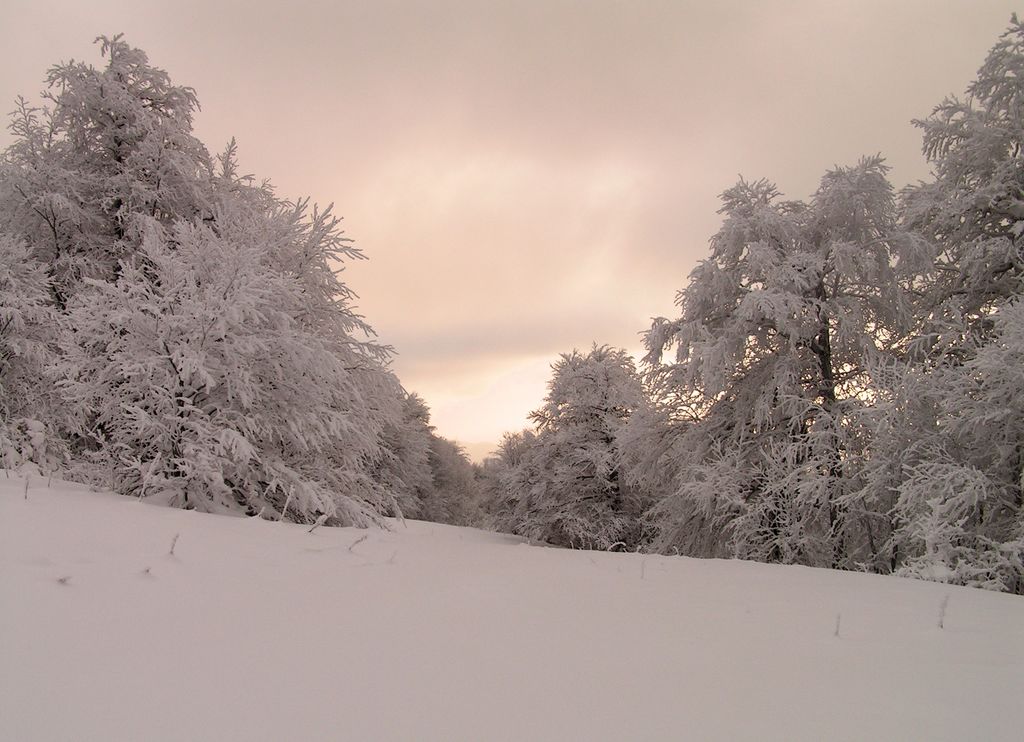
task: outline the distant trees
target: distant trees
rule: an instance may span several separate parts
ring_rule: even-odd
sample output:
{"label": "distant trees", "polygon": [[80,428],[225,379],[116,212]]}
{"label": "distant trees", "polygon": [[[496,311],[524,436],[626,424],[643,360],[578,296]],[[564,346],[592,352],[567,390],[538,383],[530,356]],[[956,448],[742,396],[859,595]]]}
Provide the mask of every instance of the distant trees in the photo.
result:
{"label": "distant trees", "polygon": [[635,544],[639,541],[638,522],[643,508],[636,491],[625,480],[619,437],[630,416],[646,402],[633,362],[625,351],[596,345],[589,353],[572,352],[564,355],[553,365],[549,391],[543,406],[532,414],[537,430],[504,439],[496,476],[500,503],[495,503],[499,522],[514,532],[558,545],[586,548],[608,548],[619,542]]}
{"label": "distant trees", "polygon": [[458,444],[435,434],[431,439],[428,461],[432,480],[432,494],[422,515],[425,520],[468,526],[480,525],[482,519],[479,489],[474,468],[463,449]]}
{"label": "distant trees", "polygon": [[400,413],[386,421],[383,440],[383,455],[375,465],[375,478],[394,497],[396,506],[391,514],[436,522],[475,525],[479,520],[476,484],[473,467],[465,453],[458,445],[437,435],[430,423],[430,411],[421,397],[401,390],[399,397]]}
{"label": "distant trees", "polygon": [[505,434],[493,455],[484,461],[480,474],[482,503],[487,523],[498,530],[523,535],[530,526],[530,505],[534,484],[540,478],[537,463],[537,436],[530,429],[519,432]]}
{"label": "distant trees", "polygon": [[401,390],[396,399],[396,414],[389,416],[384,425],[381,456],[375,468],[374,476],[380,485],[392,493],[396,508],[392,514],[412,518],[422,518],[433,493],[432,473],[430,467],[430,453],[433,436],[429,409],[421,397]]}

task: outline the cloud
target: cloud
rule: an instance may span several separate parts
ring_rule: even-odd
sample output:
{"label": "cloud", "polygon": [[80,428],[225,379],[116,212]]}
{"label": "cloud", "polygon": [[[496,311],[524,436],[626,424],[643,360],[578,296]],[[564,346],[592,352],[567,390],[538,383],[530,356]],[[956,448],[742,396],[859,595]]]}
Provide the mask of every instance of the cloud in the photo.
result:
{"label": "cloud", "polygon": [[648,179],[645,162],[617,153],[597,156],[585,162],[490,150],[403,152],[384,164],[348,204],[349,221],[360,224],[359,242],[371,257],[370,263],[351,266],[348,278],[362,295],[361,305],[386,339],[404,352],[431,353],[461,337],[466,341],[453,347],[488,346],[494,338],[513,344],[515,353],[533,338],[545,351],[557,337],[559,343],[580,337],[582,325],[590,327],[583,337],[601,333],[601,326],[622,321],[624,307],[633,303],[633,288],[628,282]]}

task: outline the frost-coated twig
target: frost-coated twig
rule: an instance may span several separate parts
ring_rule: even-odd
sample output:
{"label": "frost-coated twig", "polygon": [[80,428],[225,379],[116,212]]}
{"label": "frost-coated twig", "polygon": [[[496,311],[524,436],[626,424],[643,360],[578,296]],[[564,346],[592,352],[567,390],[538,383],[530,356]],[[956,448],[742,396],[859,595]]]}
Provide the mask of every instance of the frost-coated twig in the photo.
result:
{"label": "frost-coated twig", "polygon": [[172,540],[169,552],[169,556],[174,556],[175,548],[181,533],[176,533]]}
{"label": "frost-coated twig", "polygon": [[940,604],[938,619],[938,628],[944,629],[944,622],[950,596],[946,594]]}
{"label": "frost-coated twig", "polygon": [[608,547],[607,551],[611,552],[616,550],[617,547],[621,547],[624,549],[626,548],[626,544],[621,541],[617,541]]}
{"label": "frost-coated twig", "polygon": [[316,520],[312,526],[307,532],[312,533],[317,528],[321,526],[326,522],[328,516],[326,513],[320,515]]}
{"label": "frost-coated twig", "polygon": [[348,546],[348,550],[350,553],[354,553],[354,547],[367,540],[368,535],[364,535],[355,540],[353,543]]}
{"label": "frost-coated twig", "polygon": [[836,617],[834,632],[834,638],[840,638],[841,613],[838,613]]}
{"label": "frost-coated twig", "polygon": [[26,475],[24,487],[24,499],[28,501],[28,494],[30,482],[31,475]]}

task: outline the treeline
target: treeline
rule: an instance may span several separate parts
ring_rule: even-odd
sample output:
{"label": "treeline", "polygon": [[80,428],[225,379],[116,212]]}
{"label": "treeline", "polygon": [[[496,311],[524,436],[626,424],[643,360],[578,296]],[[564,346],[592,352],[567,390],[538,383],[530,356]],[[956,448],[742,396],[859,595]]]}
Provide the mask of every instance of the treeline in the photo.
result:
{"label": "treeline", "polygon": [[644,336],[648,353],[638,370],[626,352],[603,346],[561,356],[531,430],[506,436],[493,457],[474,470],[459,447],[433,433],[425,403],[402,388],[340,275],[343,265],[362,255],[343,235],[331,209],[279,198],[269,184],[239,173],[234,142],[215,157],[191,133],[197,98],[119,38],[101,39],[106,67],[64,63],[51,69],[41,109],[20,100],[10,127],[15,142],[0,157],[0,462],[4,468],[28,467],[178,506],[307,522],[365,525],[390,515],[493,527],[565,547],[642,550],[893,573],[1024,594],[1024,247],[1024,27],[1014,18],[963,98],[949,98],[919,122],[933,179],[895,192],[880,156],[829,171],[809,201],[786,201],[770,181],[741,182],[723,194],[723,225],[678,298],[679,316],[655,321]]}
{"label": "treeline", "polygon": [[641,549],[703,557],[728,557],[905,575],[1024,594],[1024,308],[1020,300],[1024,282],[1024,27],[1014,18],[962,98],[949,98],[919,122],[934,179],[895,192],[880,156],[828,171],[809,201],[786,201],[771,182],[742,180],[722,195],[723,225],[677,299],[678,317],[656,320],[645,335],[647,354],[639,374],[625,352],[604,347],[567,354],[554,367],[548,397],[533,417],[535,429],[508,435],[481,472],[487,509],[495,527],[568,547]]}
{"label": "treeline", "polygon": [[462,502],[473,469],[459,448],[434,434],[423,401],[405,391],[387,365],[391,350],[375,342],[370,327],[355,312],[340,267],[362,255],[343,235],[331,209],[280,199],[269,184],[238,173],[234,141],[215,157],[191,134],[198,103],[193,89],[177,86],[140,51],[116,37],[100,39],[106,68],[71,62],[50,69],[40,109],[20,98],[10,126],[15,141],[0,158],[0,464],[7,469],[28,465],[124,493],[200,510],[239,510],[269,518],[363,525],[392,514],[459,522],[470,519]]}

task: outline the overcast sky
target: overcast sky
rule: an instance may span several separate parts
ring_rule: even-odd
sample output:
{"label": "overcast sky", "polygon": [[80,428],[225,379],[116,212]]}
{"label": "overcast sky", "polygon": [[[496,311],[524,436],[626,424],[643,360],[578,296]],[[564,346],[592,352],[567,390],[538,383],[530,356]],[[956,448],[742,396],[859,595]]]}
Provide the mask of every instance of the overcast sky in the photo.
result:
{"label": "overcast sky", "polygon": [[426,397],[439,433],[467,444],[494,443],[503,431],[520,429],[543,398],[549,365],[559,353],[601,342],[637,350],[651,317],[673,313],[673,299],[719,225],[717,196],[739,177],[769,177],[790,197],[807,198],[826,169],[879,151],[888,158],[897,187],[928,176],[912,118],[925,116],[948,94],[962,92],[1009,20],[1014,3],[991,0],[724,2],[383,1],[349,2],[68,2],[0,0],[0,95],[9,106],[17,94],[36,97],[48,66],[69,57],[101,64],[95,35],[122,33],[179,83],[195,87],[202,105],[195,132],[213,151],[237,137],[242,170],[273,179],[281,195],[335,203],[350,236],[371,259],[349,267],[346,278],[360,296],[359,306],[384,341],[397,349],[394,367],[406,387]]}

